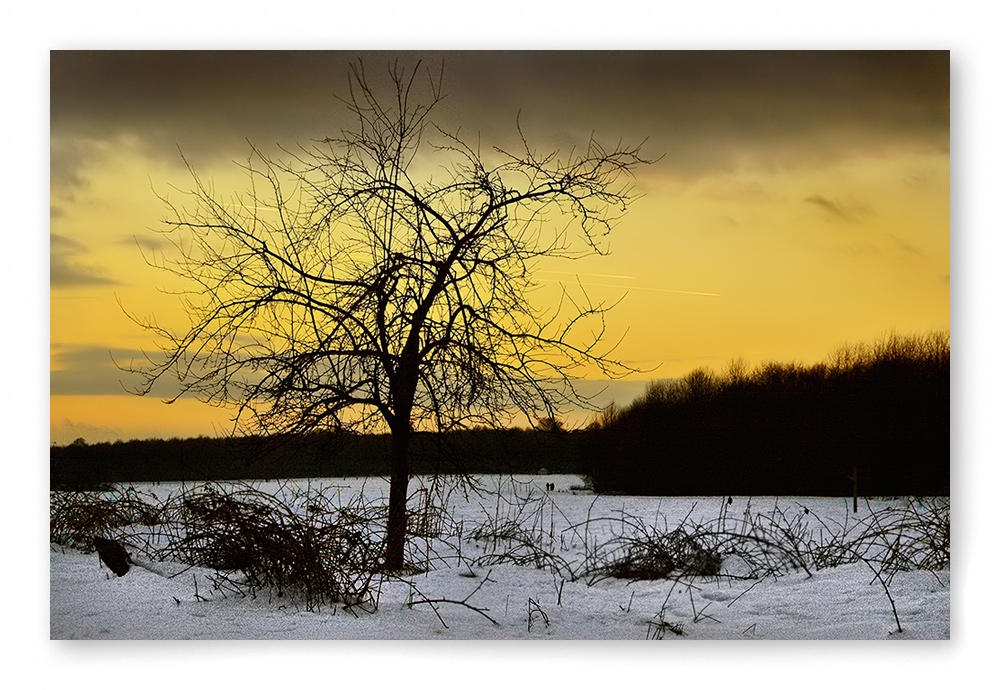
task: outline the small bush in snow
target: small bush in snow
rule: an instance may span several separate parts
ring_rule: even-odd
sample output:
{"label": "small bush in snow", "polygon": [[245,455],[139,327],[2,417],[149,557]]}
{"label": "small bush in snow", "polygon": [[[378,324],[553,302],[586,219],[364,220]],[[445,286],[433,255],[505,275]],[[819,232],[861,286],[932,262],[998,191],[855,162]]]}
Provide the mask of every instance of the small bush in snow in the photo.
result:
{"label": "small bush in snow", "polygon": [[591,562],[586,569],[588,580],[594,582],[605,577],[633,580],[669,579],[684,576],[716,576],[720,574],[724,557],[711,542],[711,534],[694,525],[685,522],[672,530],[658,524],[650,525],[635,517],[623,514],[617,520],[623,526],[619,534],[595,553]]}
{"label": "small bush in snow", "polygon": [[161,520],[160,508],[151,502],[151,497],[143,495],[130,486],[97,492],[85,491],[50,491],[50,542],[75,548],[88,553],[94,551],[92,537],[119,535],[122,529],[132,525],[150,527],[158,524]]}

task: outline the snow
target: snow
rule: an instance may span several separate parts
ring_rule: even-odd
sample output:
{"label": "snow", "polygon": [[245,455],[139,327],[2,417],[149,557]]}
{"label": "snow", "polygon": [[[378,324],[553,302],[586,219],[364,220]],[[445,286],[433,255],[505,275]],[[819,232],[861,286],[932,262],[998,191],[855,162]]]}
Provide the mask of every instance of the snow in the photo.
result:
{"label": "snow", "polygon": [[[435,688],[456,684],[508,689],[521,683],[602,687],[663,681],[698,688],[735,685],[742,688],[786,686],[831,687],[855,683],[952,683],[958,675],[976,671],[967,656],[958,656],[954,642],[898,645],[898,641],[951,639],[950,570],[898,572],[889,586],[904,632],[897,632],[890,601],[869,568],[863,562],[751,581],[716,577],[631,582],[607,578],[589,584],[584,577],[573,582],[549,571],[507,563],[473,564],[491,545],[464,540],[462,563],[440,563],[428,572],[382,583],[377,612],[352,614],[340,605],[308,610],[290,598],[259,591],[254,599],[212,590],[213,571],[167,563],[151,564],[161,575],[138,567],[118,579],[91,554],[53,545],[49,547],[49,634],[52,677],[88,687],[107,687],[104,668],[109,660],[149,687],[176,687],[193,679],[229,684],[241,680],[256,688],[301,681],[373,683],[378,687]],[[718,518],[722,497],[675,498],[600,496],[570,490],[582,480],[571,476],[514,477],[520,501],[448,494],[449,509],[468,527],[524,511],[525,490],[536,509],[536,528],[550,535],[550,545],[573,567],[579,567],[588,546],[603,543],[622,528],[615,520],[626,514],[673,528],[682,521]],[[789,498],[735,497],[730,512],[780,510],[791,517],[809,514],[835,525],[849,518],[849,500],[808,497]],[[360,490],[375,499],[388,493],[382,481],[312,480],[344,500]],[[106,642],[85,655],[69,640],[147,640],[139,643]],[[878,511],[906,500],[862,502],[861,510]],[[493,640],[548,640],[545,645],[488,644]],[[139,487],[160,495],[180,487],[165,485]],[[497,621],[458,603],[412,603],[440,599],[468,603]],[[208,646],[155,640],[214,640]],[[247,648],[248,640],[299,640],[297,644],[257,642]],[[589,518],[591,531],[584,536],[577,527]],[[948,670],[955,659],[965,659],[962,669]],[[657,623],[668,623],[683,634],[677,635]],[[555,492],[545,492],[545,482],[555,482]],[[708,645],[685,643],[698,640],[716,640]]]}
{"label": "snow", "polygon": [[[591,587],[567,581],[560,596],[550,574],[517,566],[500,566],[477,572],[477,579],[463,577],[459,568],[414,577],[414,584],[425,598],[463,600],[489,572],[489,581],[469,600],[500,622],[497,627],[477,613],[459,605],[439,604],[440,621],[428,605],[406,607],[410,587],[397,583],[384,585],[380,609],[374,614],[301,610],[276,600],[210,597],[206,602],[196,596],[192,576],[170,580],[137,568],[121,579],[100,570],[96,555],[52,552],[52,638],[57,639],[636,639],[646,639],[672,584],[663,582],[627,584],[607,580]],[[931,573],[917,572],[896,579],[897,603],[905,634],[896,633],[891,609],[879,584],[871,585],[872,573],[863,565],[849,565],[807,576],[799,573],[762,583],[741,596],[749,585],[710,584],[692,592],[675,590],[666,618],[683,626],[683,639],[944,639],[948,636],[948,580],[946,572],[940,585]],[[528,630],[529,600],[537,602],[548,623],[536,612]],[[210,593],[207,581],[203,579],[200,594]],[[695,609],[704,616],[695,623]]]}
{"label": "snow", "polygon": [[[381,582],[376,612],[361,611],[334,604],[312,609],[292,596],[260,591],[251,596],[213,588],[213,570],[173,564],[152,564],[162,575],[137,567],[118,579],[93,555],[54,545],[50,549],[50,629],[51,639],[319,639],[323,640],[426,639],[478,640],[505,639],[673,640],[878,640],[907,639],[944,640],[950,638],[950,570],[897,572],[889,587],[904,632],[898,632],[890,600],[869,566],[860,562],[751,580],[722,577],[688,577],[632,582],[608,577],[572,579],[572,574],[483,559],[493,545],[464,538],[462,559],[443,556],[427,572]],[[635,519],[669,529],[684,521],[717,517],[720,512],[779,514],[790,520],[810,516],[828,523],[856,519],[848,513],[848,500],[825,498],[736,498],[731,506],[720,497],[674,498],[593,496],[570,489],[583,481],[577,476],[544,476],[501,479],[500,492],[464,497],[457,490],[447,493],[449,509],[466,527],[518,517],[579,574],[586,549],[598,549],[628,526],[621,521]],[[364,491],[376,498],[386,489],[379,480],[327,480],[326,493]],[[903,499],[863,502],[860,516],[904,503]],[[144,487],[162,494],[178,487]],[[555,483],[555,492],[544,491],[547,482]],[[509,544],[494,551],[510,553]],[[680,636],[663,627],[668,622]],[[727,562],[725,570],[739,570]]]}

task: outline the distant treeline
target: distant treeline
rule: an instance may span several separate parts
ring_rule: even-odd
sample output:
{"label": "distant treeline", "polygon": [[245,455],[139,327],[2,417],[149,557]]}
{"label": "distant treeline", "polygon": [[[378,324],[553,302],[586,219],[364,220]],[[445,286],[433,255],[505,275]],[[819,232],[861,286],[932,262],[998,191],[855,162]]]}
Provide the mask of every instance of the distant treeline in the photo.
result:
{"label": "distant treeline", "polygon": [[[90,487],[119,482],[180,481],[365,476],[389,476],[390,440],[388,435],[316,433],[301,437],[240,437],[118,441],[87,444],[82,438],[67,446],[52,446],[50,456],[50,480],[53,488]],[[577,433],[569,433],[554,426],[547,431],[475,429],[450,433],[443,436],[417,434],[411,444],[413,474],[452,473],[535,473],[542,470],[558,473],[580,473]]]}
{"label": "distant treeline", "polygon": [[750,371],[737,360],[722,375],[699,369],[680,380],[651,383],[644,395],[624,409],[608,408],[592,426],[580,461],[598,491],[653,495],[851,495],[855,477],[861,495],[950,495],[950,336],[945,332],[913,337],[890,336],[873,344],[843,347],[824,363],[812,366],[770,363]]}
{"label": "distant treeline", "polygon": [[[822,365],[766,364],[750,370],[737,360],[722,375],[700,369],[679,380],[653,382],[642,396],[626,408],[608,407],[586,430],[565,431],[552,419],[539,430],[465,430],[439,436],[418,434],[412,446],[412,473],[574,473],[588,475],[598,492],[647,495],[852,495],[856,479],[860,495],[950,495],[950,338],[946,332],[917,337],[889,337],[873,344],[841,348]],[[52,487],[87,487],[116,482],[358,476],[388,475],[390,443],[388,435],[316,433],[296,438],[197,438],[88,444],[82,440],[50,450]]]}

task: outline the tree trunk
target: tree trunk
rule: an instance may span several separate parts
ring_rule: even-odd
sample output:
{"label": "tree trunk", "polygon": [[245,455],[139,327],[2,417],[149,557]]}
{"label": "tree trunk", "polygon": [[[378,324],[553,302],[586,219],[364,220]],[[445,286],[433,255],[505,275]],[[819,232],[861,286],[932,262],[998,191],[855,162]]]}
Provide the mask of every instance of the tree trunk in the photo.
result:
{"label": "tree trunk", "polygon": [[409,473],[408,462],[408,450],[410,431],[406,430],[393,430],[391,437],[391,466],[385,563],[385,571],[400,571],[404,564],[404,550],[406,539],[406,509]]}

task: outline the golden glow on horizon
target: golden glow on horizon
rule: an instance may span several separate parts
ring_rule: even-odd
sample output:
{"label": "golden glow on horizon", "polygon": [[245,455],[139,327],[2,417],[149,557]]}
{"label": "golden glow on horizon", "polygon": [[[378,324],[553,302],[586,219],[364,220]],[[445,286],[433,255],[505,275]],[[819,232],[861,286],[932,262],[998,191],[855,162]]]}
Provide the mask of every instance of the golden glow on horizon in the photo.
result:
{"label": "golden glow on horizon", "polygon": [[63,445],[81,437],[91,442],[122,439],[165,438],[199,436],[218,436],[232,430],[231,413],[227,410],[208,406],[194,400],[182,399],[168,406],[155,397],[140,397],[120,395],[82,396],[50,396],[50,420],[52,431],[52,441]]}

